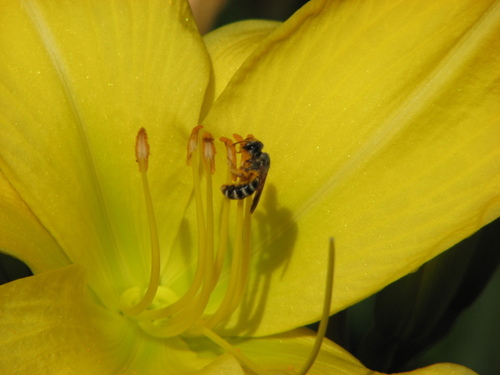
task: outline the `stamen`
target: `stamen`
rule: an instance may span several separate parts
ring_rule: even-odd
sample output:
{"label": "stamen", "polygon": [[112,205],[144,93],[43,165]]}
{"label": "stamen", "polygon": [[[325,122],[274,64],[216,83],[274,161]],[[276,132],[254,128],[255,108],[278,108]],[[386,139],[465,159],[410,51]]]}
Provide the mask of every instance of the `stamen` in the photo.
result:
{"label": "stamen", "polygon": [[187,160],[186,162],[188,166],[191,165],[191,159],[192,155],[195,151],[197,149],[198,143],[198,135],[199,131],[204,127],[201,125],[197,125],[199,126],[194,127],[192,131],[188,142],[187,149]]}
{"label": "stamen", "polygon": [[[250,253],[251,247],[250,243],[251,233],[251,220],[250,209],[251,201],[247,199],[246,209],[244,209],[244,200],[238,200],[237,203],[235,233],[232,262],[231,265],[228,286],[224,298],[215,313],[207,320],[205,324],[207,328],[212,329],[222,322],[226,318],[231,315],[240,303],[243,297],[247,283],[250,264]],[[236,152],[233,143],[226,138],[220,138],[226,145],[228,165],[228,182],[235,176],[233,170],[236,169]],[[250,154],[244,155],[243,152],[247,150],[242,150],[242,164],[246,157],[249,158]],[[239,142],[244,139],[235,133],[234,138]],[[228,199],[224,199],[225,204],[229,204]]]}
{"label": "stamen", "polygon": [[[251,156],[249,152],[245,149],[241,147],[240,149],[241,155],[241,163],[243,166],[243,163],[251,158]],[[248,134],[246,138],[244,138],[236,134],[232,135],[234,136],[238,143],[242,143],[246,141],[244,140],[254,140],[255,138],[252,134]]]}
{"label": "stamen", "polygon": [[309,356],[306,362],[298,373],[298,375],[305,375],[313,365],[319,353],[327,329],[330,312],[331,302],[333,287],[333,283],[335,256],[335,252],[334,239],[330,237],[329,248],[328,265],[323,308],[322,315],[313,347]]}
{"label": "stamen", "polygon": [[204,279],[207,265],[206,236],[204,215],[200,179],[199,158],[192,155],[198,151],[198,139],[199,131],[204,127],[198,124],[192,131],[188,142],[187,151],[187,164],[191,166],[192,170],[194,191],[197,215],[198,227],[198,261],[197,266],[193,280],[189,288],[182,297],[175,302],[167,306],[154,310],[144,311],[138,318],[144,320],[150,320],[163,319],[176,314],[183,310],[189,305],[193,303],[194,299],[200,288]]}
{"label": "stamen", "polygon": [[251,210],[252,202],[250,199],[246,199],[243,223],[241,264],[237,286],[237,288],[233,297],[230,309],[232,313],[240,303],[244,296],[248,280],[249,274],[251,255]]}
{"label": "stamen", "polygon": [[221,224],[219,232],[219,240],[216,258],[215,258],[213,281],[215,285],[219,280],[223,265],[228,243],[229,221],[230,208],[230,204],[229,200],[225,199],[222,203]]}
{"label": "stamen", "polygon": [[225,137],[221,137],[220,140],[221,141],[226,144],[227,161],[228,165],[228,180],[227,178],[228,183],[231,183],[231,180],[236,182],[237,176],[233,173],[230,172],[236,170],[237,170],[236,163],[237,165],[236,156],[236,150],[234,144],[234,142],[230,139]]}
{"label": "stamen", "polygon": [[244,138],[240,135],[236,133],[234,133],[233,136],[236,141],[236,143],[240,143],[244,142]]}
{"label": "stamen", "polygon": [[214,314],[207,320],[205,324],[207,328],[212,329],[215,327],[234,311],[232,300],[236,299],[236,293],[238,284],[239,274],[241,272],[242,258],[243,220],[243,210],[244,204],[243,200],[237,200],[236,223],[236,235],[234,241],[233,255],[229,278],[228,288],[222,302]]}
{"label": "stamen", "polygon": [[146,292],[142,299],[135,306],[122,309],[128,315],[133,316],[137,315],[149,307],[155,296],[159,285],[160,275],[160,254],[158,233],[156,223],[152,201],[147,176],[149,152],[149,145],[147,139],[147,134],[145,129],[141,128],[137,134],[136,143],[136,156],[141,174],[145,199],[150,231],[151,251],[151,270],[150,281]]}
{"label": "stamen", "polygon": [[216,150],[214,144],[214,140],[213,136],[209,133],[205,132],[202,139],[203,145],[203,157],[206,163],[208,164],[206,168],[207,172],[211,172],[208,174],[214,174],[215,172],[215,158]]}
{"label": "stamen", "polygon": [[[221,223],[219,235],[219,241],[217,253],[214,268],[214,284],[218,281],[221,273],[228,242],[229,223],[230,203],[228,199],[222,199],[222,206]],[[236,152],[233,141],[231,139],[224,137],[219,138],[226,146],[228,168],[226,181],[230,183],[232,179],[236,181],[236,177],[231,172],[232,169],[236,169]]]}
{"label": "stamen", "polygon": [[204,161],[206,177],[206,204],[207,208],[206,219],[206,231],[207,235],[206,239],[207,265],[207,271],[205,275],[205,283],[208,283],[210,287],[208,293],[211,293],[215,285],[214,280],[213,257],[214,259],[214,221],[213,198],[212,173],[215,173],[215,156],[216,152],[214,144],[214,137],[209,133],[205,133],[202,138],[203,154],[202,156]]}
{"label": "stamen", "polygon": [[148,166],[148,162],[150,151],[150,149],[145,128],[143,126],[139,131],[136,137],[136,145],[135,149],[136,159],[139,165],[139,170],[142,174],[142,172],[147,172]]}

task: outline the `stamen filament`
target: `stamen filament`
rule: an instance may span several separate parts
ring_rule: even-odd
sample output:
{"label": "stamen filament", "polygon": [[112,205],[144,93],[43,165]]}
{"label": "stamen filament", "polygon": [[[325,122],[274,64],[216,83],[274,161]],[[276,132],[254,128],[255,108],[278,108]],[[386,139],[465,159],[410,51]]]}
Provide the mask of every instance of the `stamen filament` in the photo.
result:
{"label": "stamen filament", "polygon": [[237,359],[244,365],[253,372],[258,375],[263,375],[267,372],[255,363],[241,353],[238,349],[234,347],[228,342],[218,335],[215,332],[203,325],[199,328],[202,334],[218,345],[222,348],[227,352],[231,354]]}
{"label": "stamen filament", "polygon": [[217,253],[215,262],[214,267],[214,285],[218,282],[222,269],[224,261],[225,254],[227,249],[227,239],[228,237],[229,223],[230,203],[228,199],[224,199],[222,204],[221,225],[219,235],[219,241]]}
{"label": "stamen filament", "polygon": [[172,317],[163,317],[168,319],[165,321],[139,321],[139,323],[144,330],[153,336],[165,338],[177,336],[189,330],[201,317],[210,297],[210,293],[212,286],[205,280],[202,290],[196,297],[196,298],[190,301],[190,305]]}
{"label": "stamen filament", "polygon": [[[222,269],[224,261],[224,257],[227,249],[229,225],[230,201],[227,199],[223,199],[222,203],[221,224],[219,234],[219,241],[217,253],[214,268],[214,283],[218,282]],[[230,171],[235,168],[236,158],[236,153],[233,141],[225,137],[221,137],[220,139],[226,146],[228,168],[226,180],[229,185],[235,177]]]}
{"label": "stamen filament", "polygon": [[245,208],[243,222],[242,234],[241,263],[238,280],[237,281],[237,287],[233,296],[230,309],[231,313],[235,310],[240,303],[245,293],[249,274],[251,250],[251,215],[250,211],[252,203],[252,199],[245,199]]}
{"label": "stamen filament", "polygon": [[329,248],[328,265],[326,281],[324,302],[323,307],[322,315],[313,347],[311,350],[309,357],[297,375],[305,375],[313,365],[319,353],[327,329],[330,312],[331,303],[333,287],[333,281],[335,261],[335,252],[334,239],[330,237]]}
{"label": "stamen filament", "polygon": [[205,133],[203,137],[203,151],[202,155],[205,167],[206,181],[206,202],[207,206],[206,219],[206,241],[207,263],[207,272],[205,275],[205,282],[210,284],[211,288],[209,292],[210,294],[215,285],[214,280],[213,257],[214,259],[214,219],[213,198],[212,175],[215,171],[215,163],[214,159],[215,155],[215,147],[213,143],[214,139],[209,133]]}
{"label": "stamen filament", "polygon": [[147,177],[149,150],[149,145],[147,141],[147,135],[145,129],[141,128],[138,133],[136,144],[136,155],[142,179],[143,188],[150,231],[151,251],[151,270],[150,281],[146,292],[141,301],[136,305],[130,308],[122,309],[127,315],[134,316],[140,313],[150,306],[156,294],[159,285],[160,277],[160,253],[158,233],[152,200]]}
{"label": "stamen filament", "polygon": [[206,326],[211,329],[218,325],[222,320],[232,313],[234,309],[232,301],[236,298],[235,295],[241,270],[242,258],[243,225],[244,205],[244,200],[237,200],[236,221],[236,235],[234,241],[233,257],[231,265],[228,287],[222,302],[216,311],[206,322]]}
{"label": "stamen filament", "polygon": [[[194,157],[195,162],[193,166],[192,165],[194,188],[194,191],[196,208],[198,225],[198,238],[199,254],[203,256],[203,262],[201,258],[200,260],[202,270],[205,269],[206,257],[207,252],[206,249],[206,228],[204,210],[202,196],[200,177],[199,170],[199,159]],[[199,157],[203,157],[201,153]]]}
{"label": "stamen filament", "polygon": [[200,178],[200,160],[198,155],[192,155],[198,153],[198,133],[202,126],[198,126],[193,129],[188,146],[187,164],[191,165],[193,180],[195,201],[197,214],[198,228],[198,261],[197,266],[193,280],[188,290],[175,302],[167,306],[153,310],[145,311],[137,318],[145,320],[152,320],[165,318],[176,314],[187,306],[192,303],[202,284],[205,275],[207,264],[206,238],[205,223]]}

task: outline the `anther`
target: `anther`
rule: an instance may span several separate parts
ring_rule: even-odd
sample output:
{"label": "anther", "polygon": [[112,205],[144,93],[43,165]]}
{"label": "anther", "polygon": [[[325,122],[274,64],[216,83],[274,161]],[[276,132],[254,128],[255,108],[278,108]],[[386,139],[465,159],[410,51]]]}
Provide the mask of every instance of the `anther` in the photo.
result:
{"label": "anther", "polygon": [[[220,141],[224,143],[226,147],[227,159],[228,166],[229,168],[229,172],[238,170],[237,169],[236,162],[236,151],[233,140],[230,139],[225,137],[220,137]],[[237,177],[237,175],[233,173],[229,173],[229,179],[228,183],[232,182],[230,180],[236,181]]]}
{"label": "anther", "polygon": [[[250,159],[251,159],[252,156],[246,148],[241,147],[241,154],[242,152],[241,158],[241,160],[242,166],[244,162]],[[241,136],[239,137],[243,140],[238,142],[242,143],[246,143],[250,141],[255,141],[255,138],[252,134],[248,134],[246,138],[244,140]]]}
{"label": "anther", "polygon": [[236,141],[236,143],[240,143],[244,142],[244,138],[241,135],[234,133],[233,136]]}
{"label": "anther", "polygon": [[187,149],[187,162],[186,160],[187,165],[191,165],[191,159],[192,155],[197,148],[198,144],[198,135],[199,131],[204,127],[201,125],[197,125],[199,126],[194,127],[192,131],[188,142]]}
{"label": "anther", "polygon": [[148,161],[150,150],[146,131],[143,126],[139,131],[136,137],[136,145],[135,149],[136,159],[139,165],[139,172],[146,172],[148,168]]}
{"label": "anther", "polygon": [[202,139],[203,149],[203,157],[206,163],[209,163],[211,174],[215,174],[215,160],[214,160],[216,152],[213,135],[209,134],[211,133],[205,132]]}

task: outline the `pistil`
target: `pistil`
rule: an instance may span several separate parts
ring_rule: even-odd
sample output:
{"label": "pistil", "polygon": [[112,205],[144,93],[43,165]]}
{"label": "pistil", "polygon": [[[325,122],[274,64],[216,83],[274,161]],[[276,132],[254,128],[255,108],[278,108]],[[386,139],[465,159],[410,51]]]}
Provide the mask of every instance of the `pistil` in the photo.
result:
{"label": "pistil", "polygon": [[313,365],[321,348],[322,343],[326,333],[329,319],[333,287],[333,283],[335,263],[335,250],[334,239],[330,237],[329,246],[329,250],[327,272],[322,314],[315,341],[308,358],[301,369],[299,370],[298,375],[305,375]]}

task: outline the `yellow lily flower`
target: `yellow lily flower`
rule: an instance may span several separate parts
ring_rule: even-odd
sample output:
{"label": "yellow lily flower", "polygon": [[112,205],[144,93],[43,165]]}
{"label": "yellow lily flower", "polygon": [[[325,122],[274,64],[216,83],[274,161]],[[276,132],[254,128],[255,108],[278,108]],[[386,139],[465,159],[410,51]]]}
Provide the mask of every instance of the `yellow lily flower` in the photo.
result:
{"label": "yellow lily flower", "polygon": [[[0,3],[0,249],[28,263],[35,275],[0,287],[0,367],[5,373],[90,374],[236,374],[246,372],[297,373],[315,339],[308,330],[296,328],[317,320],[321,315],[327,266],[327,238],[334,235],[337,245],[332,314],[360,300],[406,274],[499,216],[500,190],[498,104],[498,43],[500,8],[499,1],[445,1],[436,3],[381,1],[311,1],[285,23],[238,23],[201,38],[185,1],[61,1],[20,0]],[[199,200],[199,146],[189,168],[185,164],[185,151],[193,127],[200,122],[216,137],[251,133],[263,142],[273,162],[261,201],[255,213],[251,257],[240,262],[249,273],[246,294],[215,320],[231,281],[230,261],[223,263],[218,285],[210,285],[213,270],[207,266],[203,283],[188,302],[203,309],[185,330],[170,322],[178,317],[181,325],[196,315],[193,308],[151,316],[183,296],[197,277],[198,243],[211,245],[211,235],[222,241],[228,236],[231,250],[248,247],[249,215],[238,202],[236,232],[219,236],[218,225],[211,229],[210,214],[198,216],[202,199],[207,213],[213,196],[214,216],[223,228],[233,228],[223,209],[229,203],[216,189],[227,181],[226,158],[220,143],[215,159],[215,174],[204,173],[204,181],[212,180],[216,191]],[[337,345],[326,340],[310,373],[372,373]],[[146,178],[145,156],[137,155],[142,173],[138,173],[133,147],[140,127],[148,130],[151,154]],[[440,364],[413,372],[417,374],[472,373],[467,369],[453,364]],[[198,252],[203,256],[214,255],[205,248]],[[138,146],[145,145],[144,137],[138,136]]]}

